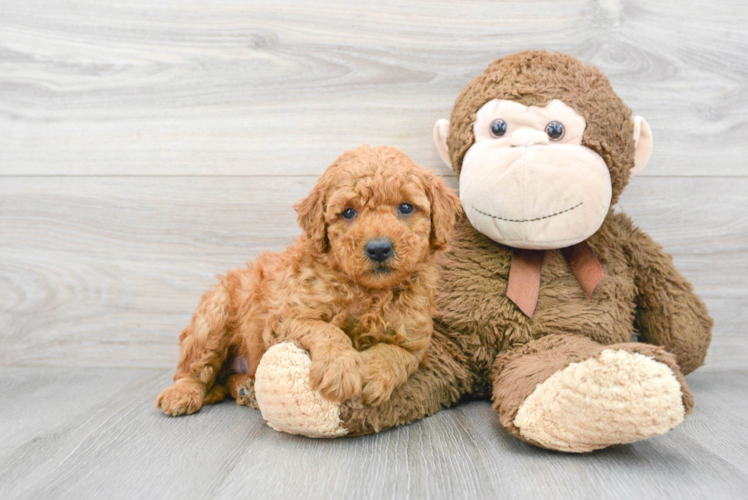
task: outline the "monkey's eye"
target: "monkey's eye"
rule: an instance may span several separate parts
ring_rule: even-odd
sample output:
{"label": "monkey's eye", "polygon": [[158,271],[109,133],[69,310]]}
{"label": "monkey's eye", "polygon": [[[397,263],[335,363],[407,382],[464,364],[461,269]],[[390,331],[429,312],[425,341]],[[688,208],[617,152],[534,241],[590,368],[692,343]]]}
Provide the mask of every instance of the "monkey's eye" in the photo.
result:
{"label": "monkey's eye", "polygon": [[506,122],[502,119],[497,119],[491,122],[490,128],[490,132],[493,137],[498,138],[503,136],[506,134],[508,126]]}
{"label": "monkey's eye", "polygon": [[349,207],[350,208],[347,208],[341,213],[342,217],[348,220],[350,220],[356,217],[357,213],[354,209]]}
{"label": "monkey's eye", "polygon": [[398,207],[398,214],[403,215],[409,215],[413,213],[415,207],[412,205],[408,203],[401,203]]}
{"label": "monkey's eye", "polygon": [[565,129],[562,123],[555,121],[551,121],[553,122],[548,123],[545,129],[545,131],[550,139],[550,140],[554,141],[558,141],[563,137],[565,133]]}

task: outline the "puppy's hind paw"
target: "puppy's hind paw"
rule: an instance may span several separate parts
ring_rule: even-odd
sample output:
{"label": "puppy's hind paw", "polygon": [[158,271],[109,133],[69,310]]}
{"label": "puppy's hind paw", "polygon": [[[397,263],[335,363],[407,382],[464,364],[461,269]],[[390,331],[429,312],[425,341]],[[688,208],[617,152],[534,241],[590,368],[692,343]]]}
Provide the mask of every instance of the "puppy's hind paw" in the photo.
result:
{"label": "puppy's hind paw", "polygon": [[255,377],[248,374],[237,374],[230,376],[227,382],[229,393],[238,405],[243,405],[251,408],[258,409],[255,393],[254,385]]}
{"label": "puppy's hind paw", "polygon": [[205,389],[201,383],[193,379],[188,378],[184,378],[177,381],[158,395],[156,401],[155,406],[162,409],[165,414],[171,416],[178,416],[197,412],[203,405],[203,401],[205,394]]}

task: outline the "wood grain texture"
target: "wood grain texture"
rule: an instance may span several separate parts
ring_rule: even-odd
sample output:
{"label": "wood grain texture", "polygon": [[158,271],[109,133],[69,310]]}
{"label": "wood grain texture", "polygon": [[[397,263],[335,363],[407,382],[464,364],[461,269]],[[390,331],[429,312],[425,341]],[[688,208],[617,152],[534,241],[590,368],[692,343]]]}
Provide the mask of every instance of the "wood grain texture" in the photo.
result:
{"label": "wood grain texture", "polygon": [[[0,185],[0,235],[0,327],[4,340],[0,345],[0,366],[114,366],[174,368],[178,351],[177,335],[188,322],[203,292],[216,282],[215,275],[242,265],[262,250],[282,250],[299,232],[291,206],[307,193],[316,180],[312,177],[215,177],[102,177],[34,177],[6,178]],[[745,369],[748,354],[744,331],[748,320],[748,258],[748,218],[734,216],[735,207],[748,207],[748,179],[700,178],[636,178],[619,205],[674,256],[676,263],[704,298],[716,320],[715,335],[705,370]]]}
{"label": "wood grain texture", "polygon": [[[156,2],[152,0],[5,0],[0,3],[0,401],[0,498],[485,498],[744,498],[748,487],[748,430],[745,419],[748,397],[748,267],[748,6],[744,0],[662,0],[480,1],[434,0],[349,2],[286,0]],[[678,430],[656,439],[584,456],[559,455],[530,447],[504,433],[487,402],[470,403],[380,435],[320,442],[276,433],[265,426],[258,413],[228,403],[210,407],[189,418],[168,419],[152,407],[155,394],[168,384],[177,359],[177,336],[216,274],[235,267],[264,250],[282,250],[298,232],[291,205],[306,194],[325,167],[343,151],[362,143],[393,145],[456,182],[430,143],[433,123],[448,114],[460,90],[489,63],[502,55],[535,47],[568,52],[600,67],[635,113],[646,117],[655,135],[655,150],[649,165],[624,193],[619,206],[668,250],[707,303],[717,323],[706,366],[688,378],[697,400],[696,412]]]}
{"label": "wood grain texture", "polygon": [[419,162],[445,171],[430,141],[434,120],[447,116],[459,91],[493,59],[518,51],[537,47],[568,52],[600,67],[633,110],[650,120],[656,145],[651,164],[641,175],[746,176],[745,162],[748,133],[748,4],[743,0],[635,1],[605,0],[472,2],[469,9],[460,1],[367,2],[276,0],[170,3],[148,0],[97,2],[86,0],[7,0],[0,5],[0,175],[267,175],[318,175],[338,153],[362,143],[398,146]]}
{"label": "wood grain texture", "polygon": [[0,368],[0,396],[5,400],[0,415],[6,438],[0,440],[0,497],[17,499],[78,498],[154,498],[175,499],[220,498],[398,499],[447,498],[463,499],[528,498],[636,498],[729,499],[742,498],[748,485],[748,429],[743,417],[748,410],[748,373],[696,373],[688,378],[697,400],[696,412],[674,431],[651,440],[584,455],[561,454],[533,448],[504,432],[488,402],[466,403],[428,418],[381,434],[348,439],[316,440],[276,433],[264,424],[259,412],[227,402],[205,408],[191,417],[168,418],[152,406],[156,392],[170,381],[165,370],[101,369]]}

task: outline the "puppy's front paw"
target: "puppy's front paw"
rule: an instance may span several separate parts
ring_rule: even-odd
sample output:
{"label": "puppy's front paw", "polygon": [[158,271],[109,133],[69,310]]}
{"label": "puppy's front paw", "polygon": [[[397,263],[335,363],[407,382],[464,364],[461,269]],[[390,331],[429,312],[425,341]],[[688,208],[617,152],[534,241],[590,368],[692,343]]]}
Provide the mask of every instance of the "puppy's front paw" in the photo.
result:
{"label": "puppy's front paw", "polygon": [[162,409],[165,414],[171,416],[176,416],[195,413],[201,408],[205,394],[204,386],[196,380],[189,378],[184,378],[177,381],[169,387],[161,392],[157,397],[155,406]]}
{"label": "puppy's front paw", "polygon": [[322,396],[332,401],[340,403],[347,400],[361,395],[362,385],[361,373],[362,361],[360,356],[353,348],[337,351],[312,360],[310,375],[311,388],[318,390]]}
{"label": "puppy's front paw", "polygon": [[372,366],[368,365],[364,367],[362,395],[363,402],[367,405],[374,407],[379,406],[390,399],[391,395],[398,386],[396,378],[390,373],[385,373],[372,368]]}

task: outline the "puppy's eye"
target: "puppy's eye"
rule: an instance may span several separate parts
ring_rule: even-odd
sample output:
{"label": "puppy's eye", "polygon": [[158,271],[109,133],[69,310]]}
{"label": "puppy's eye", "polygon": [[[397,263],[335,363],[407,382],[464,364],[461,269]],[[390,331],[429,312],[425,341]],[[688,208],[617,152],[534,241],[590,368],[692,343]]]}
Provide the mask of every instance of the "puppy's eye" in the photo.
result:
{"label": "puppy's eye", "polygon": [[565,133],[565,129],[563,124],[556,121],[552,121],[547,125],[545,130],[551,141],[558,141],[563,137]]}
{"label": "puppy's eye", "polygon": [[344,219],[350,220],[356,217],[357,213],[354,209],[350,208],[346,208],[341,214]]}
{"label": "puppy's eye", "polygon": [[414,206],[408,203],[401,203],[398,207],[398,214],[403,215],[408,215],[412,214],[415,208]]}
{"label": "puppy's eye", "polygon": [[490,128],[490,132],[493,137],[498,138],[503,136],[507,133],[508,125],[503,119],[497,119],[491,122]]}

